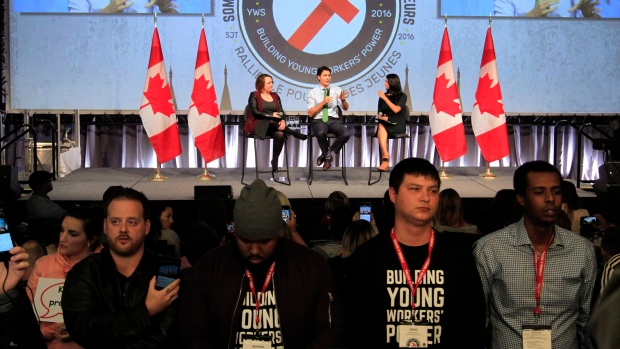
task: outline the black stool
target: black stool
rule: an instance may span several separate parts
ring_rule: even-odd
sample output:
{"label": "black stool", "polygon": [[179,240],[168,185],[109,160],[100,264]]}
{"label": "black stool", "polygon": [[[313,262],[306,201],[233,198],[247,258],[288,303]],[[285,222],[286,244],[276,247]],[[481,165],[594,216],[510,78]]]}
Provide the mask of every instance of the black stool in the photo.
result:
{"label": "black stool", "polygon": [[[259,171],[258,162],[258,157],[256,149],[257,149],[258,141],[262,141],[261,139],[257,138],[252,134],[248,134],[247,132],[243,131],[243,159],[242,174],[241,183],[246,185],[250,185],[248,183],[244,183],[244,179],[247,160],[247,139],[254,139],[254,146],[255,168],[256,179],[260,178],[259,177],[259,173],[271,173],[274,181],[275,182],[287,185],[291,185],[288,161],[287,140],[284,141],[284,146],[283,150],[285,155],[286,181],[282,181],[278,179],[273,171],[269,170],[265,170]],[[267,136],[262,140],[270,141],[273,137]]]}

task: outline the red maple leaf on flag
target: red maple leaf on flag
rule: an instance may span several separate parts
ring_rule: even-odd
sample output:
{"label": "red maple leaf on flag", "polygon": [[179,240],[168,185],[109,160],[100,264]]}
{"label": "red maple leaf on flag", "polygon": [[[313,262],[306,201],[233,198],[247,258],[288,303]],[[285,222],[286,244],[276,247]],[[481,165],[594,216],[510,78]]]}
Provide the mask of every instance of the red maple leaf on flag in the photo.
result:
{"label": "red maple leaf on flag", "polygon": [[497,117],[504,113],[503,105],[500,101],[502,98],[499,82],[492,87],[490,86],[495,82],[487,75],[479,79],[479,85],[476,94],[476,105],[478,105],[481,114],[485,113],[485,112]]}
{"label": "red maple leaf on flag", "polygon": [[459,98],[458,93],[455,86],[448,86],[450,79],[446,78],[445,74],[443,74],[436,79],[434,94],[434,100],[436,112],[438,113],[443,111],[445,113],[454,117],[456,115],[461,113],[460,104],[457,102]]}
{"label": "red maple leaf on flag", "polygon": [[144,95],[151,105],[154,114],[161,113],[169,117],[175,113],[173,105],[171,92],[168,84],[164,84],[165,80],[161,78],[160,74],[157,74],[153,77],[149,78],[148,89],[144,94]]}
{"label": "red maple leaf on flag", "polygon": [[213,117],[218,117],[219,112],[217,103],[216,102],[216,95],[213,83],[210,88],[208,86],[210,81],[206,79],[207,78],[203,75],[199,78],[195,79],[193,91],[191,97],[193,105],[189,107],[195,106],[197,110],[199,115],[205,113]]}

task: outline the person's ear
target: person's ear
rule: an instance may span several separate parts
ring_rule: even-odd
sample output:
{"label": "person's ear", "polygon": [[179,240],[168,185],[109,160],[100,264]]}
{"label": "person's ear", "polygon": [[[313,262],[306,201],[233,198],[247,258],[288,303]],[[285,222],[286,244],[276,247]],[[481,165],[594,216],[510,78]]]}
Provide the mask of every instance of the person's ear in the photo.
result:
{"label": "person's ear", "polygon": [[395,203],[395,197],[397,194],[394,188],[392,187],[389,188],[389,193],[390,201],[393,203]]}
{"label": "person's ear", "polygon": [[520,206],[524,207],[525,206],[524,197],[522,194],[517,194],[516,197],[516,199]]}

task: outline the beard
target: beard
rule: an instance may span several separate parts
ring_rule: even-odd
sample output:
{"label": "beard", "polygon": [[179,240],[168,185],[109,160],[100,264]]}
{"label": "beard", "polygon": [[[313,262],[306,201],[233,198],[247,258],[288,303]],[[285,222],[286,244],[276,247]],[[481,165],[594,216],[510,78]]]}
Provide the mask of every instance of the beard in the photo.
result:
{"label": "beard", "polygon": [[132,238],[126,243],[122,243],[117,239],[119,238],[111,239],[108,236],[108,248],[115,254],[122,257],[128,257],[133,256],[139,252],[144,246],[144,241],[146,236],[142,236],[138,238]]}

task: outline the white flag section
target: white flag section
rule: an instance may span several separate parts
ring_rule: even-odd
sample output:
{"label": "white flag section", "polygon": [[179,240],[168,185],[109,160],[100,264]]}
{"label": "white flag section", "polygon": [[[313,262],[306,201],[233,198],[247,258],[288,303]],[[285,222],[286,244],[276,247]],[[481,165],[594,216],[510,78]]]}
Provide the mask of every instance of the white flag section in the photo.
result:
{"label": "white flag section", "polygon": [[65,279],[53,278],[39,278],[34,299],[34,305],[41,322],[58,322],[56,323],[64,322],[61,304],[62,293],[64,287]]}
{"label": "white flag section", "polygon": [[225,155],[225,146],[224,135],[222,127],[215,89],[213,82],[208,49],[204,27],[201,32],[196,62],[196,66],[194,76],[194,84],[190,104],[188,116],[188,125],[195,139],[195,144],[201,153],[206,164]]}
{"label": "white flag section", "polygon": [[450,43],[447,27],[444,30],[437,67],[436,80],[434,89],[433,100],[429,117],[429,121],[434,142],[441,158],[445,163],[464,155],[467,151],[466,141],[462,117],[462,110],[454,73],[454,69]]}
{"label": "white flag section", "polygon": [[509,151],[508,135],[501,91],[497,72],[495,51],[491,32],[491,28],[488,28],[483,52],[480,70],[478,87],[476,92],[474,105],[471,118],[473,130],[482,153],[487,162],[495,161],[509,155]]}
{"label": "white flag section", "polygon": [[154,31],[150,56],[145,85],[139,114],[146,132],[149,138],[160,163],[164,163],[175,158],[182,153],[175,111],[173,106],[171,90],[167,80],[163,55],[158,34],[157,27]]}

